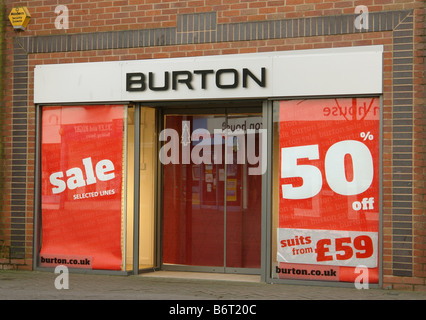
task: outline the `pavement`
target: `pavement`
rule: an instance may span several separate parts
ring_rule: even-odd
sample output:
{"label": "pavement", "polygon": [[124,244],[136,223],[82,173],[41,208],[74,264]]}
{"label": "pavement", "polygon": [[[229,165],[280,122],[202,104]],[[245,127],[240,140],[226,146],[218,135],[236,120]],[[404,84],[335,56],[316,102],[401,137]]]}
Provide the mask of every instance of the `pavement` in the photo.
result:
{"label": "pavement", "polygon": [[[426,292],[401,291],[369,288],[361,290],[354,287],[347,287],[283,284],[271,284],[260,282],[259,276],[225,275],[160,271],[131,276],[72,273],[68,273],[68,281],[66,281],[65,274],[43,271],[24,271],[2,270],[0,274],[0,300],[129,300],[188,301],[238,301],[309,300],[426,300]],[[63,287],[68,283],[68,288],[57,289],[56,286]]]}

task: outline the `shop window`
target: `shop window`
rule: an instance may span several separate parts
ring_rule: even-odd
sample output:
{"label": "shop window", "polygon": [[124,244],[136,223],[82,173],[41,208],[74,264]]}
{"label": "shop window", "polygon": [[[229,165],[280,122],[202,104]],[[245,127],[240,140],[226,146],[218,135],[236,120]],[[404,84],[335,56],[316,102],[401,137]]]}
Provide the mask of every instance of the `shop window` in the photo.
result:
{"label": "shop window", "polygon": [[291,279],[354,282],[361,278],[370,283],[379,283],[379,218],[380,198],[379,194],[380,142],[380,99],[375,97],[362,98],[316,99],[279,101],[274,105],[273,162],[273,186],[272,279]]}
{"label": "shop window", "polygon": [[40,267],[53,267],[60,264],[73,268],[79,268],[109,270],[125,270],[126,229],[125,188],[127,175],[125,175],[127,154],[125,129],[126,125],[127,107],[114,105],[95,106],[62,106],[42,108],[41,133],[41,192],[40,241]]}

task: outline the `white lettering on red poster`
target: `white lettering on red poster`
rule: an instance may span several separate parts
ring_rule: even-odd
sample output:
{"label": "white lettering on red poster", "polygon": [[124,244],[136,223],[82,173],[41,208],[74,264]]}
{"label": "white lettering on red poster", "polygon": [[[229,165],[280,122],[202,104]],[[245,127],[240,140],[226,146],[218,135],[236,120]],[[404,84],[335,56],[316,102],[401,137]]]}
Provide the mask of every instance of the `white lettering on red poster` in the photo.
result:
{"label": "white lettering on red poster", "polygon": [[[356,276],[355,267],[362,265],[370,268],[370,284],[378,279],[379,202],[380,132],[380,107],[379,98],[314,99],[281,101],[279,112],[279,155],[280,159],[279,184],[279,224],[277,232],[277,254],[278,270],[286,270],[287,265],[328,265],[337,267],[338,281],[354,281]],[[312,280],[316,277],[311,272]]]}
{"label": "white lettering on red poster", "polygon": [[[112,161],[107,159],[100,160],[94,168],[92,161],[93,158],[90,157],[82,159],[83,168],[75,167],[65,171],[65,176],[63,171],[56,172],[50,175],[49,181],[53,185],[52,192],[54,195],[65,191],[67,187],[71,190],[88,185],[95,184],[97,180],[106,181],[113,179],[115,176],[114,169],[114,165]],[[66,175],[66,181],[63,179]]]}
{"label": "white lettering on red poster", "polygon": [[125,108],[119,105],[91,105],[89,106],[50,106],[42,109],[41,149],[41,233],[40,265],[47,263],[51,268],[58,263],[71,268],[86,268],[112,270],[122,270],[122,201],[123,179],[123,135]]}

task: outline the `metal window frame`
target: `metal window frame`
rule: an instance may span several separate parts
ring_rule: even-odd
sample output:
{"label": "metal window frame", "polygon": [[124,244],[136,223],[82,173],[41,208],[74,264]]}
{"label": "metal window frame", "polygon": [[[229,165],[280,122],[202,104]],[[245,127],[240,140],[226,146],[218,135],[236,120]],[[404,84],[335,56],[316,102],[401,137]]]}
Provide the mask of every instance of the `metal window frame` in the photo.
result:
{"label": "metal window frame", "polygon": [[[44,267],[40,266],[41,232],[41,216],[42,212],[41,207],[41,148],[42,112],[42,108],[46,108],[54,106],[60,106],[67,107],[87,105],[123,105],[124,108],[132,104],[128,102],[114,103],[97,103],[77,103],[41,104],[35,104],[35,121],[36,125],[35,134],[35,169],[34,198],[33,221],[33,257],[32,266],[33,270],[38,271],[54,272],[56,268],[52,267]],[[68,268],[70,273],[94,274],[113,275],[128,275],[132,273],[132,271],[120,270],[84,269],[74,268]]]}
{"label": "metal window frame", "polygon": [[274,230],[272,230],[273,206],[272,190],[273,186],[272,171],[274,170],[273,166],[273,143],[274,139],[273,132],[274,124],[273,119],[275,106],[282,100],[316,99],[339,98],[349,98],[378,97],[380,108],[379,131],[380,133],[379,152],[379,227],[378,238],[379,242],[378,255],[379,262],[378,266],[379,270],[379,279],[378,283],[372,284],[368,284],[369,288],[382,288],[383,284],[383,95],[368,95],[358,94],[360,95],[336,96],[286,97],[270,99],[268,109],[263,111],[267,121],[268,129],[268,170],[266,180],[268,190],[263,190],[266,194],[266,198],[269,191],[269,198],[265,199],[267,209],[270,214],[266,214],[266,246],[267,250],[266,263],[262,281],[272,284],[284,284],[337,287],[354,287],[354,283],[350,282],[335,281],[313,280],[283,279],[272,278],[272,270],[271,268],[273,259],[272,244],[272,239],[274,239]]}

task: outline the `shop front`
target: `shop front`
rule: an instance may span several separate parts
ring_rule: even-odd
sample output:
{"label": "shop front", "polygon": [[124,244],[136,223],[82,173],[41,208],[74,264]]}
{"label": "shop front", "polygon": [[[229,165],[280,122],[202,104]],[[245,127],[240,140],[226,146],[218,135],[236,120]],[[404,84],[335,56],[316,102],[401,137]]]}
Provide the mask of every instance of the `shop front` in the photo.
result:
{"label": "shop front", "polygon": [[258,274],[264,282],[311,281],[354,282],[359,273],[367,273],[369,284],[381,284],[381,160],[382,46],[358,47],[168,59],[71,64],[39,65],[35,67],[34,98],[37,109],[37,140],[36,183],[34,269],[46,269],[61,264],[75,270],[124,274],[163,270]]}

